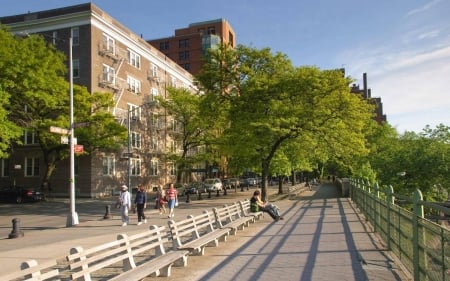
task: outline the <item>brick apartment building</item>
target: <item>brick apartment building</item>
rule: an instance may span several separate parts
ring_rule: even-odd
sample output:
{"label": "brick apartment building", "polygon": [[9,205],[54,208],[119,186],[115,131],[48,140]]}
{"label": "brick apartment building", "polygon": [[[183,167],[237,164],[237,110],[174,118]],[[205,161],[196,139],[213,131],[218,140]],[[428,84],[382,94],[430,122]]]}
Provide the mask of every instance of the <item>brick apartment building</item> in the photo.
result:
{"label": "brick apartment building", "polygon": [[356,94],[360,94],[363,98],[367,100],[375,106],[374,112],[375,114],[374,118],[377,123],[380,124],[387,121],[386,115],[383,112],[383,104],[381,100],[381,97],[372,97],[371,94],[371,90],[368,86],[367,79],[367,74],[363,72],[363,88],[361,89],[359,85],[353,84],[350,89],[351,92]]}
{"label": "brick apartment building", "polygon": [[170,37],[148,40],[146,41],[148,42],[182,67],[194,75],[200,71],[202,66],[202,58],[207,49],[213,48],[221,43],[229,44],[232,48],[236,46],[236,36],[230,24],[224,19],[217,19],[215,20],[193,23],[192,23],[186,28],[177,29],[174,36]]}
{"label": "brick apartment building", "polygon": [[[173,119],[165,114],[155,101],[155,96],[167,97],[166,85],[194,89],[193,76],[182,67],[134,33],[92,3],[78,5],[0,18],[1,23],[8,26],[14,34],[41,34],[67,55],[69,54],[69,37],[73,39],[73,82],[87,87],[90,92],[109,92],[114,94],[115,106],[112,111],[120,123],[127,127],[130,141],[130,152],[127,147],[114,153],[98,151],[87,156],[83,155],[75,157],[75,191],[78,197],[99,197],[110,194],[129,179],[132,187],[136,187],[140,183],[145,184],[149,189],[175,180],[176,165],[165,158],[168,152],[179,151],[172,135],[177,134]],[[0,159],[0,185],[9,185],[14,181],[18,185],[38,188],[42,181],[46,168],[39,146],[30,139],[24,139],[24,145],[16,148],[9,159]],[[69,159],[58,166],[50,181],[53,196],[67,196],[69,183]],[[141,128],[149,128],[144,132]],[[194,46],[194,41],[188,41]]]}

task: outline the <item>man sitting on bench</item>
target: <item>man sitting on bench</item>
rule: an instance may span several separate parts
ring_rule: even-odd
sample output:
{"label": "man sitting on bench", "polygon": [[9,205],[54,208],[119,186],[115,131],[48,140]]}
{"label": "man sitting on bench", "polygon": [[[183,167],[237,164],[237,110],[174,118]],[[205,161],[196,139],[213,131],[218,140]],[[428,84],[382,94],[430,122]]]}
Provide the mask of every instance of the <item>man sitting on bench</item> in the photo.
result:
{"label": "man sitting on bench", "polygon": [[267,202],[263,202],[261,199],[260,191],[259,190],[255,190],[251,199],[250,200],[250,211],[252,212],[256,212],[260,211],[267,212],[275,221],[282,220],[284,218],[280,216],[278,212],[279,208],[273,204]]}

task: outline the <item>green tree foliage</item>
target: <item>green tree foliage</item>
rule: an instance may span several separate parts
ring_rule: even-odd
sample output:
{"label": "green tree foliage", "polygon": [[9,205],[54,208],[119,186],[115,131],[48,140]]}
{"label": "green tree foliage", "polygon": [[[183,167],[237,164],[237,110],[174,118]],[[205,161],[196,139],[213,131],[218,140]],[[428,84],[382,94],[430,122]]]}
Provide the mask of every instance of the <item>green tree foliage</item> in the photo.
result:
{"label": "green tree foliage", "polygon": [[446,200],[450,186],[450,181],[448,174],[450,163],[450,127],[441,124],[432,130],[428,125],[421,133],[409,132],[399,135],[390,126],[379,127],[375,134],[371,137],[371,152],[368,158],[373,169],[377,175],[376,179],[382,185],[393,185],[395,192],[410,196],[417,189],[421,190],[427,200],[434,201]]}
{"label": "green tree foliage", "polygon": [[[69,128],[69,85],[65,76],[67,72],[64,55],[55,49],[53,45],[47,44],[43,37],[36,35],[19,38],[13,37],[7,30],[1,29],[0,37],[3,44],[0,48],[0,83],[2,108],[9,114],[8,119],[22,130],[34,135],[35,142],[39,143],[47,168],[42,185],[47,183],[58,163],[69,156],[69,146],[61,143],[61,135],[49,133],[50,126]],[[75,136],[78,140],[78,144],[83,144],[87,153],[99,148],[115,149],[126,140],[126,129],[115,121],[113,115],[107,110],[114,105],[111,94],[89,93],[85,88],[74,85],[74,122],[89,122],[89,127],[76,129]],[[8,131],[5,126],[5,141],[7,140],[8,134],[16,138],[17,134],[13,134],[13,130]],[[21,141],[17,138],[15,145],[20,145]]]}
{"label": "green tree foliage", "polygon": [[[188,172],[192,168],[194,164],[206,159],[205,154],[199,148],[205,145],[205,141],[208,137],[210,126],[206,121],[199,116],[199,108],[201,100],[201,97],[183,88],[176,88],[170,87],[168,89],[169,95],[168,99],[161,98],[158,100],[161,106],[166,109],[168,115],[176,121],[173,136],[174,140],[181,145],[182,151],[181,155],[175,152],[168,156],[170,159],[177,163],[178,168],[177,182],[181,182],[184,172]],[[195,154],[189,153],[196,150]]]}
{"label": "green tree foliage", "polygon": [[[344,77],[341,71],[323,71],[315,67],[293,67],[289,59],[281,53],[272,54],[269,48],[259,50],[239,45],[233,58],[237,57],[238,61],[221,64],[226,66],[232,65],[239,74],[239,79],[232,82],[240,84],[229,86],[234,89],[239,89],[239,94],[230,100],[227,125],[222,136],[224,149],[230,156],[238,159],[249,168],[259,166],[263,176],[263,197],[266,193],[267,177],[271,168],[275,173],[289,162],[292,167],[312,163],[309,159],[315,159],[324,155],[342,163],[351,158],[356,154],[366,153],[364,130],[367,126],[372,114],[372,107],[366,102],[349,91],[350,80]],[[311,150],[309,154],[305,153],[288,152],[284,148],[295,148],[298,142]],[[273,159],[277,159],[276,163],[280,163],[279,167],[271,166]],[[208,76],[213,80],[221,77]],[[219,98],[221,94],[216,92],[215,97]],[[208,84],[216,86],[219,82]],[[300,160],[306,156],[309,160]],[[283,159],[290,159],[287,161],[278,161]]]}

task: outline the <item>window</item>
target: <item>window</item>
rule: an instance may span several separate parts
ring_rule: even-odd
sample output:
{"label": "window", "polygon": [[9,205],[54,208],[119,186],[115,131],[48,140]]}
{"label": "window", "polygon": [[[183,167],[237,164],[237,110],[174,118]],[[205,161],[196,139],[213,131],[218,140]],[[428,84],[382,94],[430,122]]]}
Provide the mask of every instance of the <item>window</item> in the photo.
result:
{"label": "window", "polygon": [[176,167],[174,163],[173,162],[169,162],[168,164],[167,162],[167,166],[168,174],[172,176],[176,176],[177,172],[176,174]]}
{"label": "window", "polygon": [[163,41],[165,42],[160,42],[160,49],[161,51],[168,50],[169,50],[170,44],[169,46],[169,41]]}
{"label": "window", "polygon": [[154,88],[151,88],[150,93],[151,97],[151,101],[157,101],[157,99],[155,99],[159,96],[159,92],[158,89]]}
{"label": "window", "polygon": [[52,34],[52,43],[55,47],[57,44],[58,39],[58,35],[57,31],[53,31]]}
{"label": "window", "polygon": [[130,158],[131,171],[131,175],[134,176],[140,176],[141,174],[141,159],[137,158]]}
{"label": "window", "polygon": [[127,77],[127,82],[128,90],[136,94],[140,94],[141,92],[141,82],[138,80],[130,76]]}
{"label": "window", "polygon": [[159,116],[157,114],[153,114],[151,115],[150,126],[154,128],[159,129]]}
{"label": "window", "polygon": [[72,61],[73,77],[74,78],[79,78],[80,76],[80,66],[79,59],[73,59]]}
{"label": "window", "polygon": [[31,157],[31,158],[26,157],[25,160],[25,177],[35,177],[39,176],[39,158],[35,158]]}
{"label": "window", "polygon": [[9,177],[10,175],[10,160],[8,159],[1,159],[1,177]]}
{"label": "window", "polygon": [[130,143],[133,148],[141,148],[141,134],[137,132],[131,132],[130,135]]}
{"label": "window", "polygon": [[151,67],[151,76],[154,77],[159,77],[158,68],[156,65],[152,64]]}
{"label": "window", "polygon": [[151,140],[151,149],[155,150],[156,152],[158,149],[158,139],[156,137],[152,137]]}
{"label": "window", "polygon": [[103,167],[102,169],[103,175],[108,175],[110,176],[114,174],[115,166],[115,160],[114,156],[103,156],[102,167]]}
{"label": "window", "polygon": [[107,65],[103,65],[103,68],[102,81],[105,82],[112,84],[115,84],[115,69]]}
{"label": "window", "polygon": [[140,120],[141,118],[141,107],[135,105],[129,104],[128,105],[128,109],[131,121],[132,120]]}
{"label": "window", "polygon": [[212,35],[216,34],[215,27],[208,27],[208,33],[209,35],[214,34]]}
{"label": "window", "polygon": [[189,60],[189,51],[182,51],[180,52],[179,53],[179,60]]}
{"label": "window", "polygon": [[171,75],[171,79],[170,86],[171,86],[176,88],[177,86],[177,81],[176,77],[172,76]]}
{"label": "window", "polygon": [[158,161],[156,160],[151,160],[150,167],[150,171],[149,171],[151,176],[157,176],[158,174]]}
{"label": "window", "polygon": [[179,47],[180,49],[189,48],[189,39],[183,39],[179,40]]}
{"label": "window", "polygon": [[37,144],[39,143],[36,136],[35,132],[30,132],[32,131],[25,130],[24,133],[24,145],[28,145]]}
{"label": "window", "polygon": [[129,64],[139,69],[140,69],[140,55],[130,50],[128,50],[128,60]]}
{"label": "window", "polygon": [[182,64],[179,64],[180,66],[186,70],[190,70],[190,63],[186,63]]}
{"label": "window", "polygon": [[79,29],[78,27],[75,27],[71,29],[72,43],[73,46],[78,46],[80,42]]}
{"label": "window", "polygon": [[108,35],[107,34],[103,34],[102,41],[102,45],[103,43],[102,49],[103,51],[107,51],[113,54],[115,54],[115,40]]}
{"label": "window", "polygon": [[170,143],[170,152],[175,153],[177,150],[177,144],[175,140],[171,140]]}

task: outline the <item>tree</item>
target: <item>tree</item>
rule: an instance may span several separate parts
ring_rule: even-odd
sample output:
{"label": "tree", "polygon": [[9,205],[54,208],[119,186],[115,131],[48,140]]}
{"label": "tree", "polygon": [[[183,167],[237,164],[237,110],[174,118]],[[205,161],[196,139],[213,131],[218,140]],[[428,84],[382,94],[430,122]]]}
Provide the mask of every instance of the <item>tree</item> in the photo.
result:
{"label": "tree", "polygon": [[[9,113],[9,120],[26,132],[33,135],[36,143],[40,146],[47,169],[41,185],[46,186],[58,163],[69,156],[69,146],[61,143],[60,136],[49,132],[50,125],[69,129],[69,83],[65,80],[66,68],[64,62],[65,58],[63,54],[55,49],[53,45],[47,44],[41,36],[35,35],[17,39],[3,30],[0,34],[5,39],[7,49],[15,50],[10,57],[2,57],[0,61],[2,65],[0,72],[0,86],[10,96],[9,103],[5,108]],[[89,122],[89,127],[76,129],[75,134],[78,139],[78,143],[86,145],[86,153],[101,148],[115,149],[126,140],[126,129],[116,122],[113,115],[108,111],[113,104],[112,94],[95,93],[91,95],[86,88],[74,85],[74,101],[76,108],[74,115],[75,122]],[[17,140],[16,145],[20,145],[21,141]],[[2,46],[0,50],[4,51]]]}
{"label": "tree", "polygon": [[[177,163],[177,181],[181,182],[183,173],[189,172],[193,165],[198,162],[205,159],[205,155],[198,148],[205,145],[205,139],[207,139],[211,125],[199,116],[199,109],[201,97],[184,88],[176,88],[170,87],[168,89],[169,95],[168,99],[161,98],[158,100],[161,106],[166,109],[167,113],[174,120],[173,124],[178,128],[173,128],[174,133],[173,137],[176,142],[181,144],[182,151],[181,156],[174,151],[168,158]],[[188,153],[192,151],[196,151],[196,154]]]}

